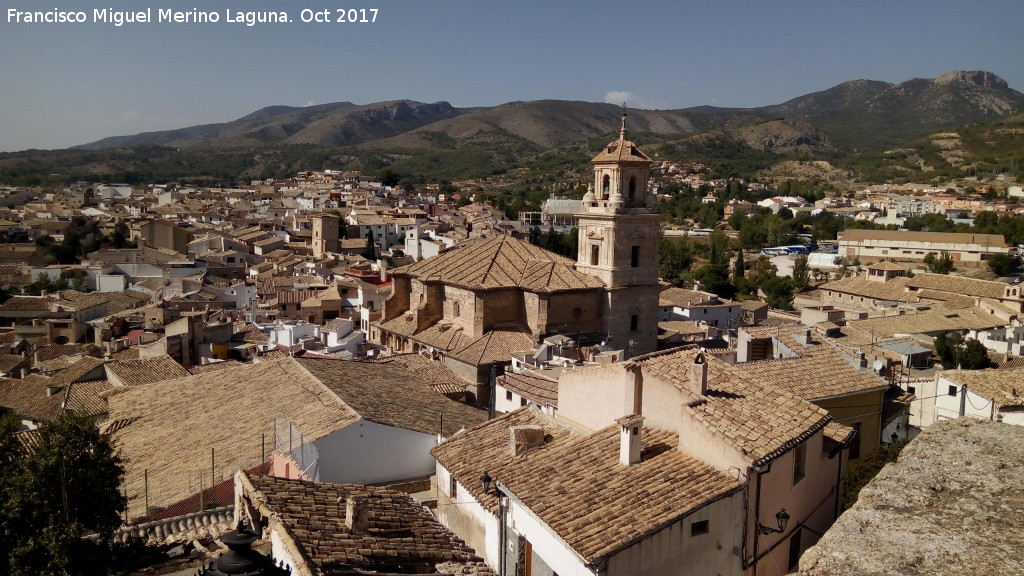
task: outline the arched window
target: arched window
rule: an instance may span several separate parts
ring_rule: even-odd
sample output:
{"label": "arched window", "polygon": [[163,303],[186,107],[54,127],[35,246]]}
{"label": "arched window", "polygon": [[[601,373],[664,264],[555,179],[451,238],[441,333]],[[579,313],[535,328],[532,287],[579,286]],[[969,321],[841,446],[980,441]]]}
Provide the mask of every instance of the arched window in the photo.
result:
{"label": "arched window", "polygon": [[604,196],[607,197],[610,193],[610,175],[604,175],[602,182],[602,191]]}
{"label": "arched window", "polygon": [[458,301],[454,301],[452,306],[453,314],[457,318],[460,314],[460,305]]}
{"label": "arched window", "polygon": [[635,199],[636,185],[636,177],[631,177],[629,181],[628,188],[628,199],[631,201]]}

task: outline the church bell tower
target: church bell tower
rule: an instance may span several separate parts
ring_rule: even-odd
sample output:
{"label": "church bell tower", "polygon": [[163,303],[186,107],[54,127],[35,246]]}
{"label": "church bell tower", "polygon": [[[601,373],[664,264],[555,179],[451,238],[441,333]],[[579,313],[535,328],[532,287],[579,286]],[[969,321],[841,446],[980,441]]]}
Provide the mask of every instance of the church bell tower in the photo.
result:
{"label": "church bell tower", "polygon": [[647,191],[652,160],[627,139],[626,116],[623,112],[619,138],[609,144],[593,159],[594,181],[584,198],[578,221],[578,270],[602,279],[606,287],[603,315],[607,346],[623,350],[626,358],[656,350],[659,292],[657,249],[659,242],[659,218],[655,196]]}

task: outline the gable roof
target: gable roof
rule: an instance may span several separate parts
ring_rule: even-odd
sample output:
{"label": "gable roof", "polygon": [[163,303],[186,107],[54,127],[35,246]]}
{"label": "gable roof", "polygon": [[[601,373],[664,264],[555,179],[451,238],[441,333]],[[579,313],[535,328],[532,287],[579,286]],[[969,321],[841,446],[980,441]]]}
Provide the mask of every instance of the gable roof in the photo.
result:
{"label": "gable roof", "polygon": [[128,463],[124,485],[134,506],[141,505],[145,470],[151,487],[149,502],[151,506],[165,506],[192,495],[199,488],[182,481],[183,474],[205,469],[208,480],[212,448],[220,472],[230,474],[262,464],[261,459],[272,452],[276,418],[288,419],[299,429],[307,441],[314,441],[358,421],[360,416],[290,357],[133,387],[119,389],[108,396],[110,421],[136,419],[118,432],[115,438]]}
{"label": "gable roof", "polygon": [[[755,467],[766,464],[795,447],[820,430],[832,419],[827,411],[786,391],[780,390],[749,376],[711,355],[705,355],[708,366],[708,392],[694,402],[684,405],[684,409],[708,430],[745,455]],[[632,362],[642,367],[644,372],[680,387],[690,380],[689,371],[699,350],[694,346],[663,352],[659,352],[633,358]]]}
{"label": "gable roof", "polygon": [[509,371],[498,377],[498,383],[503,387],[537,403],[558,407],[558,381],[530,371],[516,372]]}
{"label": "gable roof", "polygon": [[819,340],[807,345],[799,344],[794,337],[795,333],[808,330],[807,326],[796,324],[770,328],[748,329],[753,337],[773,336],[793,352],[795,357],[738,363],[730,366],[731,370],[741,373],[756,381],[787,391],[803,399],[812,401],[871,391],[879,391],[888,388],[888,383],[869,371],[857,369],[846,361],[841,351],[824,341]]}
{"label": "gable roof", "polygon": [[1006,247],[1004,236],[1000,234],[954,233],[946,232],[925,232],[886,230],[851,229],[838,232],[838,241],[850,241],[854,242],[871,241],[914,242],[944,244],[966,244],[983,245],[991,247]]}
{"label": "gable roof", "polygon": [[105,368],[109,378],[118,384],[125,386],[137,386],[177,378],[189,376],[190,372],[168,355],[162,355],[151,358],[122,360],[106,363]]}
{"label": "gable roof", "polygon": [[919,290],[927,289],[995,299],[1003,298],[1007,284],[1000,282],[942,274],[924,273],[919,273],[905,282],[908,287]]}
{"label": "gable roof", "polygon": [[942,372],[938,375],[960,386],[965,386],[972,392],[986,398],[994,400],[999,406],[1024,406],[1024,369],[985,369],[981,370],[950,370]]}
{"label": "gable roof", "polygon": [[[478,426],[435,447],[431,452],[475,498],[493,511],[497,508],[496,496],[483,493],[478,479],[485,471],[500,482],[591,566],[708,504],[742,489],[737,481],[677,449],[678,437],[675,433],[643,428],[641,462],[627,467],[619,463],[619,433],[617,424],[589,434],[575,433],[532,408],[521,408]],[[513,457],[509,449],[509,426],[538,425],[544,428],[545,444]]]}
{"label": "gable roof", "polygon": [[[317,483],[264,476],[251,476],[241,473],[242,498],[247,498],[260,515],[267,519],[272,530],[278,530],[285,546],[295,548],[307,562],[296,567],[297,574],[329,575],[334,574],[398,573],[395,565],[420,566],[434,573],[435,565],[450,562],[466,565],[458,574],[494,575],[471,548],[437,521],[429,511],[406,494],[386,488],[348,484]],[[345,521],[347,498],[365,499],[368,524],[365,530],[357,531],[347,528]]]}
{"label": "gable roof", "polygon": [[20,379],[0,378],[0,405],[21,416],[47,421],[55,420],[60,414],[68,410],[74,410],[90,417],[107,413],[107,406],[102,396],[113,388],[108,382],[101,380],[78,382],[58,382],[42,377]]}
{"label": "gable roof", "polygon": [[574,261],[510,236],[500,236],[472,240],[454,247],[439,255],[393,270],[392,275],[407,275],[425,281],[434,281],[471,290],[518,288],[534,292],[552,292],[601,288],[605,285],[600,279],[576,270]]}
{"label": "gable roof", "polygon": [[917,302],[920,298],[919,294],[907,291],[907,284],[911,280],[907,277],[898,277],[885,282],[872,281],[862,276],[852,276],[832,281],[821,285],[819,289],[835,291],[858,296],[868,297],[875,300],[885,300],[910,303]]}
{"label": "gable roof", "polygon": [[488,419],[485,411],[451,399],[433,390],[431,380],[398,363],[359,362],[314,358],[299,358],[295,360],[332,391],[357,413],[367,420],[394,427],[417,431],[422,433],[450,435],[462,428],[478,424]]}
{"label": "gable roof", "polygon": [[414,373],[428,385],[433,391],[446,395],[464,395],[468,384],[462,378],[443,363],[434,361],[422,355],[414,353],[402,353],[385,356],[380,356],[364,361],[379,364],[396,364],[401,366],[405,369]]}

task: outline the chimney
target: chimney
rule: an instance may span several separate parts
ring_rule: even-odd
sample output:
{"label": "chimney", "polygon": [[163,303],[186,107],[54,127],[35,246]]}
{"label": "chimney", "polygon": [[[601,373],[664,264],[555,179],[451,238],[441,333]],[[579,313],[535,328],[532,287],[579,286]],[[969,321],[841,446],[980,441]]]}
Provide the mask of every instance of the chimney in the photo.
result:
{"label": "chimney", "polygon": [[365,533],[368,529],[368,504],[366,496],[349,496],[345,498],[345,526],[350,532],[357,533]]}
{"label": "chimney", "polygon": [[642,427],[644,416],[633,414],[615,420],[620,424],[620,447],[619,462],[625,466],[629,466],[640,462],[642,433]]}
{"label": "chimney", "polygon": [[752,361],[752,355],[751,336],[746,330],[740,329],[737,338],[737,346],[736,361],[740,363]]}
{"label": "chimney", "polygon": [[812,341],[811,329],[808,328],[796,334],[796,338],[797,342],[805,346],[811,345]]}
{"label": "chimney", "polygon": [[47,398],[54,395],[58,393],[62,390],[62,386],[48,386],[46,389]]}
{"label": "chimney", "polygon": [[707,395],[708,366],[704,348],[701,348],[695,358],[693,363],[690,367],[689,389],[694,395],[699,396]]}
{"label": "chimney", "polygon": [[544,444],[544,434],[543,427],[538,425],[524,425],[522,426],[513,426],[509,427],[510,435],[510,455],[514,457],[522,454],[533,448],[540,446]]}

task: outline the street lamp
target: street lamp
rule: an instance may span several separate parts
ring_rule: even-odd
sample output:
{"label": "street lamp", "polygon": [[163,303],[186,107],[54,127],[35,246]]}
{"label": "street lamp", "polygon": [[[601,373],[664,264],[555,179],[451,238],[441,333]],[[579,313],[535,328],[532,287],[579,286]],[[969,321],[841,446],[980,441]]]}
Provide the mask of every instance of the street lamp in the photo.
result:
{"label": "street lamp", "polygon": [[783,507],[775,515],[778,525],[778,529],[763,525],[758,520],[757,525],[758,532],[763,535],[774,533],[781,533],[785,531],[788,522],[790,518],[790,516]]}
{"label": "street lamp", "polygon": [[220,540],[229,549],[208,566],[201,566],[194,576],[220,576],[225,575],[266,576],[287,576],[291,571],[282,564],[276,564],[272,558],[251,549],[251,544],[258,539],[257,534],[245,527],[243,522],[239,521],[236,529],[221,536]]}

